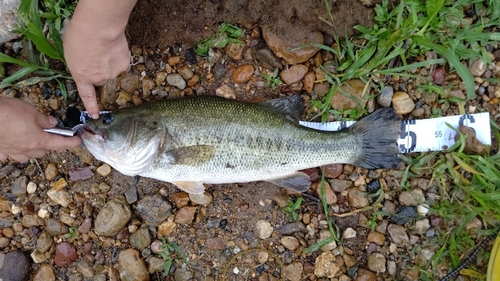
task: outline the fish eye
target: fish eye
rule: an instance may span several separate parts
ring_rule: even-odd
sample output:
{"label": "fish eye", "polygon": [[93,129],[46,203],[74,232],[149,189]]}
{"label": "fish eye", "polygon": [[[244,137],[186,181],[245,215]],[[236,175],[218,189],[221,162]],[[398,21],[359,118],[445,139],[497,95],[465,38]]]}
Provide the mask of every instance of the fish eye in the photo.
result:
{"label": "fish eye", "polygon": [[114,119],[113,115],[110,113],[106,113],[108,114],[104,114],[102,118],[102,121],[104,125],[108,125],[108,124],[112,123],[112,122]]}

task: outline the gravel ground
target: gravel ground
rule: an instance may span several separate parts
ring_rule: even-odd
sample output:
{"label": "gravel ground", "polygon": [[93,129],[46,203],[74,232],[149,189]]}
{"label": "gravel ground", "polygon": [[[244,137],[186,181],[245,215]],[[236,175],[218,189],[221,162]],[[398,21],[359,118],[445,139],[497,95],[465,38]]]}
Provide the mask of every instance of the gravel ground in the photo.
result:
{"label": "gravel ground", "polygon": [[[425,268],[439,247],[436,243],[438,235],[450,228],[440,216],[425,212],[418,202],[432,203],[438,191],[428,176],[411,179],[412,190],[404,191],[399,186],[404,165],[398,170],[369,170],[349,165],[329,165],[325,170],[328,211],[342,238],[341,245],[333,242],[312,253],[304,254],[306,248],[329,237],[327,222],[318,198],[319,168],[307,170],[315,183],[306,195],[292,194],[269,183],[262,182],[207,186],[207,191],[201,196],[188,195],[170,184],[149,179],[123,176],[105,164],[95,160],[83,146],[63,153],[49,152],[46,157],[23,164],[11,162],[0,164],[0,258],[4,259],[0,276],[12,280],[228,280],[419,280],[419,268]],[[213,49],[207,58],[197,57],[191,47],[180,44],[163,49],[132,47],[134,64],[129,71],[102,88],[99,99],[103,109],[112,110],[154,100],[192,95],[217,95],[229,98],[255,102],[292,94],[302,95],[308,108],[311,100],[325,94],[329,88],[318,67],[332,61],[331,55],[314,49],[302,53],[283,54],[281,59],[274,54],[286,52],[286,44],[271,45],[272,32],[256,27],[247,32],[244,46],[230,44],[224,49]],[[370,112],[380,107],[391,106],[406,119],[429,118],[439,112],[443,116],[458,114],[458,103],[438,103],[435,96],[424,95],[415,88],[425,80],[393,77],[389,85],[393,88],[376,99],[363,100]],[[480,62],[468,62],[477,84],[477,98],[465,103],[468,112],[489,111],[494,122],[499,123],[500,86],[488,85],[482,78],[500,77],[500,50],[489,50],[494,62],[490,66]],[[49,82],[20,90],[6,89],[0,91],[0,96],[15,96],[35,105],[40,110],[63,120],[66,108],[73,105],[83,109],[72,84],[68,82],[70,93],[66,101],[61,97],[54,83]],[[464,87],[455,74],[440,68],[429,67],[415,70],[419,75],[432,77],[437,85],[453,85],[447,95],[465,98]],[[274,89],[266,86],[262,73],[271,73],[277,67],[281,69],[280,78],[285,83]],[[296,222],[282,210],[289,198],[294,200],[303,198]],[[350,92],[359,98],[365,84],[352,79]],[[432,275],[442,278],[450,269],[450,265],[444,261]],[[350,100],[334,99],[331,107],[338,110],[349,105]],[[467,226],[473,234],[484,226],[477,218]],[[487,260],[474,260],[475,269],[486,271]],[[319,34],[310,41],[331,44],[330,39]],[[386,195],[379,200],[369,195],[382,188]],[[366,225],[370,220],[378,224],[372,229]],[[172,265],[165,276],[164,269],[170,261]],[[476,245],[483,239],[473,235]],[[379,210],[388,215],[373,214]]]}

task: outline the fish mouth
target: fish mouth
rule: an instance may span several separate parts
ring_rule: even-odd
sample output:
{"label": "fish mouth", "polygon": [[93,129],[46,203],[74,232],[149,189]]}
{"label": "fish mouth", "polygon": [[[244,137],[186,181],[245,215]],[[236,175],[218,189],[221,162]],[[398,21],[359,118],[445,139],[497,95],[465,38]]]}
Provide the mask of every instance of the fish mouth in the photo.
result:
{"label": "fish mouth", "polygon": [[82,123],[81,127],[77,128],[77,132],[79,136],[83,137],[88,136],[86,137],[94,136],[98,138],[99,139],[104,140],[105,138],[103,133],[93,129],[87,125],[83,125]]}

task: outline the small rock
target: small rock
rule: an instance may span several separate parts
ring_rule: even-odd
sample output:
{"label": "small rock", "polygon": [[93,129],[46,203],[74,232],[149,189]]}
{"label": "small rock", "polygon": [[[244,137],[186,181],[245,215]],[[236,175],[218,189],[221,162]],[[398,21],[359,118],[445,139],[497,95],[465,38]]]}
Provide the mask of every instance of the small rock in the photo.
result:
{"label": "small rock", "polygon": [[53,236],[57,236],[68,233],[68,227],[66,226],[58,220],[51,218],[50,217],[47,221],[46,230],[49,235]]}
{"label": "small rock", "polygon": [[60,178],[60,179],[56,181],[53,185],[53,189],[57,191],[60,191],[67,187],[68,185],[67,181],[63,178]]}
{"label": "small rock", "polygon": [[352,229],[354,228],[349,227],[345,229],[343,233],[343,238],[346,239],[355,238],[357,234],[356,230]]}
{"label": "small rock", "polygon": [[[155,87],[156,86],[156,82],[152,80],[152,79],[148,77],[144,77],[142,81],[142,92],[144,93],[148,93],[152,92],[152,91]],[[168,78],[167,79],[168,81]]]}
{"label": "small rock", "polygon": [[124,196],[120,195],[107,202],[105,206],[101,209],[95,221],[94,229],[97,234],[105,236],[112,236],[117,234],[128,222],[131,217],[130,207],[126,201]]}
{"label": "small rock", "polygon": [[37,187],[36,183],[35,183],[31,181],[30,181],[27,186],[27,190],[28,194],[32,194],[36,192],[37,188]]}
{"label": "small rock", "polygon": [[425,198],[424,192],[420,189],[416,188],[410,191],[404,191],[399,194],[399,203],[404,206],[416,206],[419,204],[424,202]]}
{"label": "small rock", "polygon": [[151,240],[149,232],[149,231],[146,227],[142,227],[130,235],[129,240],[132,247],[140,251],[141,251],[151,244]]}
{"label": "small rock", "polygon": [[118,96],[116,100],[115,101],[117,105],[122,106],[129,102],[132,98],[130,94],[128,92],[122,91],[121,91]]}
{"label": "small rock", "polygon": [[212,201],[213,197],[209,192],[205,191],[203,194],[189,194],[189,199],[195,204],[199,205],[208,206]]}
{"label": "small rock", "polygon": [[45,172],[44,172],[46,180],[49,181],[53,181],[56,177],[58,173],[58,170],[55,164],[53,163],[49,163],[46,168]]}
{"label": "small rock", "polygon": [[155,81],[156,85],[159,86],[163,84],[168,74],[169,73],[163,72],[165,71],[161,71],[157,73],[156,72]]}
{"label": "small rock", "polygon": [[253,65],[247,64],[248,65],[243,65],[239,67],[233,72],[232,77],[233,82],[237,84],[241,84],[245,83],[251,79],[254,73],[254,69]]}
{"label": "small rock", "polygon": [[177,281],[188,281],[193,280],[193,275],[190,271],[186,269],[181,267],[181,268],[176,269],[174,275],[174,280]]}
{"label": "small rock", "polygon": [[324,176],[331,179],[336,178],[343,173],[343,165],[341,164],[330,164],[325,166],[324,167]]}
{"label": "small rock", "polygon": [[0,253],[0,280],[9,281],[23,281],[27,280],[30,272],[31,262],[29,258],[22,252],[17,250],[6,253]]}
{"label": "small rock", "polygon": [[425,111],[423,108],[417,108],[415,109],[411,112],[411,115],[414,117],[422,117],[424,115]]}
{"label": "small rock", "polygon": [[88,263],[83,260],[80,260],[77,265],[77,271],[81,273],[84,277],[89,278],[90,278],[94,277],[95,273],[93,268]]}
{"label": "small rock", "polygon": [[91,217],[87,217],[80,225],[78,229],[79,232],[83,234],[86,234],[91,230],[92,226],[92,219]]}
{"label": "small rock", "polygon": [[258,220],[256,224],[256,231],[260,239],[266,239],[270,237],[274,230],[272,226],[268,221],[262,220]]}
{"label": "small rock", "polygon": [[230,43],[224,48],[226,55],[227,55],[232,59],[238,61],[242,59],[242,56],[245,45],[236,43]]}
{"label": "small rock", "polygon": [[281,59],[275,56],[274,54],[270,49],[266,48],[261,48],[263,49],[260,49],[255,52],[255,56],[260,65],[261,65],[265,68],[273,72],[276,68],[280,69],[284,68],[281,62]]}
{"label": "small rock", "polygon": [[353,185],[352,181],[333,179],[330,182],[332,189],[336,192],[342,193],[344,191],[348,189]]}
{"label": "small rock", "polygon": [[174,222],[178,224],[188,224],[192,222],[194,218],[195,212],[196,214],[197,207],[193,207],[185,206],[178,210],[177,214],[175,216]]}
{"label": "small rock", "polygon": [[360,191],[356,188],[350,188],[348,194],[348,200],[351,207],[356,208],[361,208],[365,207],[369,205],[369,199],[366,193],[364,193]]}
{"label": "small rock", "polygon": [[72,171],[69,172],[70,180],[73,181],[86,180],[91,178],[95,175],[94,174],[88,167],[84,167],[86,168],[79,169]]}
{"label": "small rock", "polygon": [[384,273],[386,270],[386,259],[384,255],[380,253],[373,253],[369,255],[368,259],[367,266],[370,270],[375,272],[378,273]]}
{"label": "small rock", "polygon": [[400,244],[409,243],[409,238],[406,232],[406,229],[402,226],[397,225],[393,224],[389,224],[388,229],[387,229],[392,239],[396,244]]}
{"label": "small rock", "polygon": [[291,85],[296,83],[303,79],[308,70],[307,66],[301,64],[297,64],[292,66],[288,69],[283,70],[280,74],[281,79],[288,85]]}
{"label": "small rock", "polygon": [[334,94],[331,103],[331,107],[336,110],[355,109],[353,108],[359,107],[364,108],[367,102],[367,98],[370,94],[370,89],[369,87],[365,93],[365,83],[359,79],[352,79],[346,82],[349,84],[347,85],[340,86]]}
{"label": "small rock", "polygon": [[414,226],[415,231],[419,234],[425,234],[426,232],[430,227],[430,223],[428,219],[420,219],[422,220],[418,220],[415,224],[415,228]]}
{"label": "small rock", "polygon": [[33,281],[55,281],[56,279],[54,271],[50,265],[48,264],[41,264],[41,265],[34,275],[33,277]]}
{"label": "small rock", "polygon": [[275,230],[276,232],[277,233],[283,235],[291,235],[297,232],[303,232],[307,231],[307,230],[304,224],[300,222],[294,222],[296,223],[291,223],[283,225],[279,227]]}
{"label": "small rock", "polygon": [[39,251],[35,250],[30,256],[34,262],[38,264],[43,263],[47,260],[46,254],[44,253],[40,253]]}
{"label": "small rock", "polygon": [[307,73],[306,73],[303,79],[304,90],[308,93],[312,93],[314,88],[315,76],[314,72],[309,72]]}
{"label": "small rock", "polygon": [[16,196],[17,197],[25,197],[27,192],[27,189],[28,179],[26,176],[22,176],[22,177],[17,178],[14,183],[12,189],[12,194]]}
{"label": "small rock", "polygon": [[226,73],[226,68],[223,64],[217,63],[216,63],[213,69],[214,73],[214,77],[216,81],[218,81],[224,77],[225,77]]}
{"label": "small rock", "polygon": [[336,262],[335,256],[332,253],[328,252],[324,252],[316,258],[315,262],[315,266],[314,273],[317,277],[321,277],[334,278],[335,275],[339,272],[341,268],[340,267]]}
{"label": "small rock", "polygon": [[[330,251],[336,248],[337,246],[337,244],[335,240],[332,240],[332,241],[321,248],[322,251]],[[319,234],[320,238],[319,241],[328,240],[326,239],[331,239],[331,235],[329,231],[327,230],[321,230]]]}
{"label": "small rock", "polygon": [[106,176],[110,174],[111,172],[111,168],[108,164],[104,164],[100,166],[96,169],[96,171],[97,173],[102,176]]}
{"label": "small rock", "polygon": [[164,259],[157,257],[153,256],[149,258],[148,263],[148,270],[150,274],[152,274],[156,272],[160,272],[162,271],[164,267],[165,261]]}
{"label": "small rock", "polygon": [[233,91],[230,87],[226,85],[223,85],[216,89],[216,95],[222,97],[226,98],[227,99],[236,99],[236,96]]}
{"label": "small rock", "polygon": [[128,203],[131,204],[135,203],[138,199],[137,193],[137,189],[135,185],[131,185],[126,191],[124,194]]}
{"label": "small rock", "polygon": [[487,67],[485,63],[482,59],[478,59],[472,63],[469,67],[469,69],[471,73],[474,77],[478,77],[482,76],[485,72],[487,68]]}
{"label": "small rock", "polygon": [[183,65],[183,66],[177,69],[177,72],[181,75],[183,79],[188,80],[190,80],[193,76],[194,74],[191,68],[187,65]]}
{"label": "small rock", "polygon": [[385,107],[389,107],[391,104],[394,92],[394,90],[392,86],[385,86],[382,90],[380,94],[377,98],[377,102],[382,106]]}
{"label": "small rock", "polygon": [[169,74],[166,79],[167,80],[167,84],[177,87],[177,88],[182,90],[186,88],[186,82],[182,77],[181,75],[177,73],[172,73],[174,74]]}
{"label": "small rock", "polygon": [[135,91],[138,88],[139,84],[139,76],[134,74],[126,74],[125,76],[121,77],[119,77],[117,83],[120,88],[124,91],[131,93]]}
{"label": "small rock", "polygon": [[[41,225],[41,220],[36,216],[38,215],[27,215],[29,214],[22,216],[22,220],[21,222],[24,227],[30,227],[37,226]],[[7,227],[10,227],[12,225],[7,225]]]}
{"label": "small rock", "polygon": [[61,190],[59,191],[54,189],[50,189],[52,190],[47,191],[47,196],[53,201],[57,204],[63,206],[63,207],[67,207],[70,201],[70,197],[67,191]]}
{"label": "small rock", "polygon": [[174,66],[178,64],[180,62],[181,58],[180,56],[172,56],[168,58],[168,61],[167,61],[170,66]]}
{"label": "small rock", "polygon": [[399,91],[395,93],[394,94],[392,99],[393,107],[397,114],[406,114],[412,112],[415,107],[415,105],[414,101],[410,98],[408,94],[404,92]]}
{"label": "small rock", "polygon": [[429,211],[430,208],[429,205],[425,204],[419,204],[417,207],[417,211],[418,215],[422,217],[426,216]]}
{"label": "small rock", "polygon": [[293,263],[288,265],[284,267],[283,272],[283,277],[287,280],[294,281],[298,281],[302,280],[303,266],[301,262],[295,262]]}
{"label": "small rock", "polygon": [[354,281],[377,281],[377,275],[374,273],[368,270],[361,268],[359,268],[357,272],[356,280],[355,278]]}
{"label": "small rock", "polygon": [[375,243],[379,245],[383,245],[385,242],[385,235],[381,233],[376,231],[373,231],[368,234],[367,239],[368,242]]}
{"label": "small rock", "polygon": [[41,253],[44,253],[48,251],[52,245],[53,241],[52,238],[49,233],[45,231],[41,233],[37,240],[36,245],[36,250]]}
{"label": "small rock", "polygon": [[281,244],[286,248],[291,251],[295,251],[300,245],[300,243],[298,239],[292,236],[283,236],[280,240]]}
{"label": "small rock", "polygon": [[414,207],[406,206],[402,207],[398,213],[391,216],[391,221],[399,225],[403,225],[404,224],[411,219],[415,219],[418,218],[418,214],[415,209]]}
{"label": "small rock", "polygon": [[0,237],[0,248],[4,248],[8,246],[10,243],[10,239],[6,237]]}
{"label": "small rock", "polygon": [[165,221],[158,226],[158,232],[160,236],[166,237],[171,234],[174,230],[176,226],[176,224],[175,222],[171,222]]}
{"label": "small rock", "polygon": [[164,200],[160,194],[156,194],[152,196],[146,196],[141,199],[136,205],[136,209],[140,214],[143,219],[144,219],[145,223],[151,226],[156,227],[168,217],[171,213],[172,208],[171,204]]}
{"label": "small rock", "polygon": [[[482,154],[486,153],[486,146],[482,143],[476,138],[474,130],[468,127],[464,126],[460,126],[459,129],[460,133],[466,136],[464,152],[468,154]],[[455,141],[458,141],[460,137],[461,136],[457,134],[455,137]]]}
{"label": "small rock", "polygon": [[208,238],[205,242],[205,246],[210,249],[213,250],[221,250],[225,248],[225,243],[223,239],[219,238]]}
{"label": "small rock", "polygon": [[[325,193],[326,201],[327,204],[330,205],[337,203],[337,197],[328,183],[328,182],[325,181],[323,185]],[[316,191],[318,195],[318,197],[321,197],[321,193],[322,185],[320,182],[314,184],[316,188]]]}
{"label": "small rock", "polygon": [[126,249],[121,251],[118,257],[118,268],[121,281],[122,280],[147,281],[151,280],[150,279],[149,273],[145,264],[144,260],[141,259],[138,251],[134,249]]}
{"label": "small rock", "polygon": [[187,193],[183,192],[178,192],[173,194],[171,199],[174,203],[178,209],[179,209],[187,205],[188,204],[190,199],[188,198],[190,197]]}
{"label": "small rock", "polygon": [[65,267],[70,265],[78,259],[78,257],[76,249],[71,243],[67,242],[62,242],[58,244],[57,243],[56,248],[54,260],[55,264],[59,267]]}
{"label": "small rock", "polygon": [[192,87],[198,83],[200,79],[200,76],[197,75],[193,75],[191,79],[189,79],[188,84],[189,87]]}

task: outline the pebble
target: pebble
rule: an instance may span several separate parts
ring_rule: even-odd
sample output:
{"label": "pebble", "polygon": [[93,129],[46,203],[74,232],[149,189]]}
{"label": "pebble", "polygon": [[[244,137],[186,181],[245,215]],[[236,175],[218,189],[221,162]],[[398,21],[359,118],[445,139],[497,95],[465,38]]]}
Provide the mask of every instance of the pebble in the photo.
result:
{"label": "pebble", "polygon": [[51,218],[50,217],[47,221],[46,228],[47,233],[52,236],[58,236],[63,234],[68,233],[68,227],[66,226],[58,220]]}
{"label": "pebble", "polygon": [[128,103],[132,99],[131,95],[128,92],[122,91],[121,90],[116,100],[115,101],[117,105],[122,106]]}
{"label": "pebble", "polygon": [[322,32],[312,32],[306,29],[295,26],[291,23],[286,30],[283,30],[282,34],[277,34],[268,26],[262,26],[262,35],[267,45],[273,52],[277,56],[286,60],[288,64],[295,64],[302,63],[308,60],[312,57],[319,51],[318,47],[312,46],[315,44],[322,44],[324,39]]}
{"label": "pebble", "polygon": [[[326,199],[326,203],[329,205],[333,205],[333,204],[337,203],[337,197],[335,193],[333,191],[329,183],[325,181],[323,186],[324,186],[325,195]],[[318,197],[321,197],[321,183],[319,182],[314,184]]]}
{"label": "pebble", "polygon": [[298,239],[292,236],[283,236],[280,240],[281,244],[286,248],[291,251],[295,251],[300,245],[300,243]]}
{"label": "pebble", "polygon": [[414,101],[410,98],[408,94],[404,92],[399,91],[395,93],[394,94],[392,99],[393,107],[397,114],[406,114],[412,112],[415,107],[415,105]]}
{"label": "pebble", "polygon": [[367,241],[370,242],[375,243],[379,245],[383,245],[385,242],[385,235],[377,231],[373,231],[369,233],[367,237]]}
{"label": "pebble", "polygon": [[272,225],[267,221],[263,220],[258,220],[255,227],[256,227],[256,231],[260,239],[266,239],[270,237],[274,230]]}
{"label": "pebble", "polygon": [[17,250],[6,253],[0,253],[0,280],[9,281],[22,281],[27,280],[30,272],[31,262],[29,258],[21,251]]}
{"label": "pebble", "polygon": [[357,234],[356,230],[352,229],[354,228],[349,227],[345,229],[343,233],[343,238],[346,239],[355,238]]}
{"label": "pebble", "polygon": [[485,72],[487,68],[486,64],[485,63],[482,59],[477,59],[476,61],[472,62],[472,63],[469,67],[469,69],[471,73],[474,77],[478,77],[482,76]]}
{"label": "pebble", "polygon": [[53,188],[54,190],[59,191],[60,191],[67,187],[68,185],[67,181],[63,178],[60,178],[60,179],[55,182],[54,181]]}
{"label": "pebble", "polygon": [[381,253],[373,253],[368,256],[367,266],[370,270],[375,272],[378,273],[384,273],[386,270],[386,260],[385,256]]}
{"label": "pebble", "polygon": [[303,79],[303,87],[306,92],[310,94],[311,93],[313,92],[314,88],[315,76],[314,72],[309,72],[307,73],[306,73]]}
{"label": "pebble", "polygon": [[422,219],[417,221],[416,220],[414,230],[419,234],[425,234],[430,227],[430,223],[428,219]]}
{"label": "pebble", "polygon": [[37,188],[37,187],[36,183],[35,183],[31,181],[30,181],[27,186],[27,190],[28,194],[32,194],[36,192]]}
{"label": "pebble", "polygon": [[96,169],[96,171],[97,173],[102,176],[106,176],[110,174],[111,172],[111,168],[108,164],[104,164],[100,166]]}
{"label": "pebble", "polygon": [[55,164],[53,163],[49,163],[46,168],[44,173],[47,181],[53,181],[56,177],[58,174],[58,170]]}
{"label": "pebble", "polygon": [[52,245],[53,241],[52,237],[48,232],[44,231],[39,236],[36,242],[36,250],[41,253],[44,253],[48,251]]}
{"label": "pebble", "polygon": [[360,268],[359,268],[357,272],[356,279],[355,277],[354,281],[377,281],[377,275],[371,271],[366,269]]}
{"label": "pebble", "polygon": [[71,243],[67,242],[62,242],[56,245],[54,261],[57,266],[60,267],[65,267],[70,265],[78,259],[78,257],[76,249]]}
{"label": "pebble", "polygon": [[225,53],[232,59],[238,61],[242,59],[243,51],[245,47],[245,45],[236,43],[229,43],[224,49]]}
{"label": "pebble", "polygon": [[226,245],[223,239],[216,237],[214,238],[208,238],[205,242],[205,246],[210,249],[213,250],[220,250],[224,249]]}
{"label": "pebble", "polygon": [[233,72],[232,77],[232,81],[237,84],[242,84],[247,82],[252,78],[254,73],[254,69],[253,65],[247,64],[245,65],[240,66]]}
{"label": "pebble", "polygon": [[[142,92],[144,93],[148,93],[152,92],[152,91],[155,87],[156,86],[156,82],[152,80],[152,79],[148,77],[144,77],[142,81]],[[168,81],[168,76],[167,79]]]}
{"label": "pebble", "polygon": [[200,76],[196,75],[193,75],[191,79],[189,79],[188,84],[189,87],[192,87],[198,83],[200,79]]}
{"label": "pebble", "polygon": [[121,280],[147,281],[151,280],[150,279],[149,273],[146,266],[144,260],[142,260],[138,251],[134,249],[126,249],[121,251],[118,257],[118,265],[119,275]]}
{"label": "pebble", "polygon": [[78,231],[83,234],[86,234],[91,230],[92,226],[92,218],[90,217],[86,217],[88,218],[85,218],[83,222],[82,222],[78,228]]}
{"label": "pebble", "polygon": [[14,183],[12,189],[12,194],[16,196],[17,197],[25,197],[27,192],[27,189],[28,179],[26,176],[22,176],[18,178],[17,178]]}
{"label": "pebble", "polygon": [[69,172],[70,179],[71,181],[75,181],[86,180],[91,178],[95,175],[94,174],[88,167],[86,167],[72,171]]}
{"label": "pebble", "polygon": [[366,193],[364,193],[360,191],[356,188],[350,188],[348,194],[348,200],[351,207],[356,208],[361,208],[365,207],[369,205],[369,199]]}
{"label": "pebble", "polygon": [[307,231],[307,230],[303,223],[299,222],[294,222],[296,223],[292,223],[286,224],[281,226],[276,229],[276,232],[282,235],[291,235],[297,232],[303,232]]}
{"label": "pebble", "polygon": [[324,176],[331,179],[336,178],[343,173],[343,165],[341,164],[330,164],[323,167],[324,169]]}
{"label": "pebble", "polygon": [[188,270],[184,268],[179,268],[175,270],[174,277],[174,281],[186,281],[193,280],[193,274]]}
{"label": "pebble", "polygon": [[169,74],[163,71],[160,71],[156,73],[155,78],[155,82],[157,86],[158,86],[162,85],[165,81],[165,80],[167,76]]}
{"label": "pebble", "polygon": [[181,58],[180,56],[172,56],[168,58],[167,62],[170,66],[174,66],[178,64],[180,62]]}
{"label": "pebble", "polygon": [[186,88],[186,82],[182,77],[180,74],[176,73],[171,73],[173,74],[169,74],[166,78],[167,84],[168,84],[182,90]]}
{"label": "pebble", "polygon": [[303,79],[308,70],[308,67],[302,64],[296,64],[298,65],[294,65],[287,69],[283,70],[280,74],[281,79],[288,85],[291,85],[296,83]]}
{"label": "pebble", "polygon": [[178,210],[176,215],[175,216],[174,222],[178,224],[187,224],[191,223],[194,219],[194,216],[197,210],[197,207],[195,207],[185,206]]}
{"label": "pebble", "polygon": [[411,112],[411,115],[414,117],[422,117],[424,115],[425,111],[423,108],[417,108],[415,109]]}
{"label": "pebble", "polygon": [[95,233],[105,236],[112,236],[117,234],[128,222],[131,217],[131,212],[130,207],[123,195],[119,195],[106,203],[106,204],[99,212],[95,221],[94,228]]}
{"label": "pebble", "polygon": [[[359,106],[363,108],[365,107],[367,102],[367,98],[370,94],[370,87],[364,94],[365,83],[359,79],[352,79],[347,81],[347,85],[340,86],[334,94],[331,103],[331,107],[336,110],[340,110],[353,109]],[[355,98],[357,100],[353,100],[351,96]],[[348,95],[343,93],[348,93]]]}
{"label": "pebble", "polygon": [[260,49],[255,52],[255,56],[260,65],[261,65],[266,69],[273,71],[277,68],[282,70],[283,66],[280,58],[276,57],[272,51],[268,48],[263,48],[261,49]]}
{"label": "pebble", "polygon": [[213,199],[213,197],[209,192],[205,191],[204,193],[200,194],[189,194],[189,198],[194,204],[206,206],[210,205]]}
{"label": "pebble", "polygon": [[6,237],[0,237],[0,248],[4,248],[8,246],[10,243],[10,239]]}
{"label": "pebble", "polygon": [[176,226],[176,223],[174,222],[165,221],[158,226],[158,232],[160,235],[165,237],[171,234],[174,230]]}
{"label": "pebble", "polygon": [[152,274],[156,272],[161,272],[165,263],[165,259],[164,261],[163,259],[158,257],[153,256],[149,258],[148,263],[148,271],[151,275]]}
{"label": "pebble", "polygon": [[190,197],[187,193],[183,192],[178,192],[173,194],[172,195],[171,200],[172,200],[178,209],[179,209],[189,204]]}
{"label": "pebble", "polygon": [[139,76],[134,74],[126,74],[125,76],[121,77],[119,77],[117,83],[120,88],[124,91],[131,93],[135,91],[138,88],[139,84]]}
{"label": "pebble", "polygon": [[52,189],[48,191],[47,192],[47,196],[53,201],[57,204],[63,207],[67,207],[69,205],[70,199],[69,193],[63,190],[58,190]]}
{"label": "pebble", "polygon": [[33,281],[55,281],[56,279],[56,277],[54,271],[50,265],[43,263],[45,264],[41,264],[39,268],[35,273],[33,277]]}
{"label": "pebble", "polygon": [[387,229],[389,234],[394,242],[397,244],[402,244],[407,243],[409,242],[409,238],[406,232],[406,229],[402,226],[397,225],[393,224],[389,224],[388,229]]}
{"label": "pebble", "polygon": [[233,91],[230,87],[226,85],[223,85],[216,89],[216,95],[222,97],[226,98],[227,99],[236,99],[236,96]]}
{"label": "pebble", "polygon": [[170,203],[165,200],[160,194],[156,194],[152,196],[144,196],[136,205],[136,209],[139,213],[146,224],[151,226],[156,227],[168,217],[171,213],[172,207]]}
{"label": "pebble", "polygon": [[0,212],[7,212],[11,211],[11,205],[9,201],[4,198],[0,197]]}
{"label": "pebble", "polygon": [[225,77],[226,73],[226,67],[223,65],[219,63],[216,63],[214,66],[213,70],[214,72],[214,77],[216,81],[218,81],[223,78]]}
{"label": "pebble", "polygon": [[399,203],[404,206],[418,206],[418,204],[423,203],[425,199],[425,197],[424,193],[421,189],[417,188],[412,189],[414,190],[408,191],[402,191],[399,195],[398,200],[399,198]]}
{"label": "pebble", "polygon": [[77,265],[77,271],[81,273],[84,277],[89,278],[90,278],[94,277],[95,273],[94,269],[88,263],[83,260],[80,260]]}
{"label": "pebble", "polygon": [[331,186],[335,192],[337,192],[341,193],[346,190],[350,188],[353,184],[352,181],[342,180],[336,179],[332,179],[330,182]]}
{"label": "pebble", "polygon": [[301,262],[295,262],[293,263],[285,266],[283,270],[283,278],[287,280],[294,281],[298,281],[302,280],[303,268],[303,266]]}
{"label": "pebble", "polygon": [[430,208],[429,205],[425,204],[419,204],[417,207],[417,211],[418,215],[422,217],[426,216],[429,211]]}
{"label": "pebble", "polygon": [[315,266],[314,273],[317,277],[321,277],[334,278],[334,277],[340,270],[341,269],[339,265],[335,262],[336,260],[333,254],[329,252],[324,252],[316,258],[315,262]]}
{"label": "pebble", "polygon": [[[319,241],[321,241],[332,238],[331,237],[331,235],[329,231],[327,230],[321,230],[319,234]],[[337,244],[335,240],[332,241],[321,248],[322,251],[330,251],[336,248],[337,246]]]}
{"label": "pebble", "polygon": [[394,88],[391,86],[385,86],[382,90],[380,94],[377,98],[377,100],[378,104],[384,107],[390,107],[394,93]]}
{"label": "pebble", "polygon": [[404,224],[411,219],[415,219],[418,218],[418,214],[415,209],[414,207],[409,206],[405,206],[400,209],[398,213],[393,215],[390,220],[395,223],[399,225],[403,225]]}
{"label": "pebble", "polygon": [[194,75],[193,71],[188,65],[184,65],[176,70],[181,75],[183,79],[188,80],[190,80]]}
{"label": "pebble", "polygon": [[147,227],[142,227],[130,235],[129,240],[130,243],[132,247],[140,251],[141,251],[151,244],[151,240],[149,232],[149,231]]}

